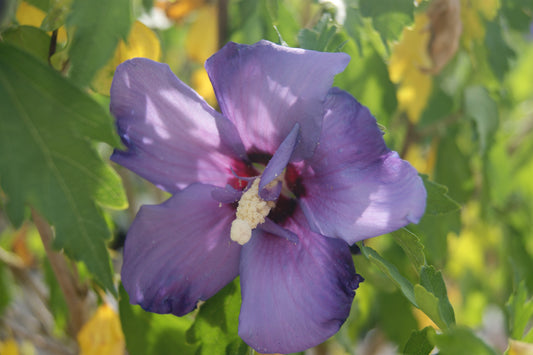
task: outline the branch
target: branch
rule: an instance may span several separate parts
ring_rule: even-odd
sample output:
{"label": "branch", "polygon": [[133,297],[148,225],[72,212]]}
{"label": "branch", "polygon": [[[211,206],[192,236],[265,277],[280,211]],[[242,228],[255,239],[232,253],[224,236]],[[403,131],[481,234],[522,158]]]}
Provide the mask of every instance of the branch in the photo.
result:
{"label": "branch", "polygon": [[64,296],[69,311],[70,317],[69,329],[72,335],[76,335],[87,321],[88,317],[87,297],[88,289],[80,284],[78,279],[72,272],[64,255],[52,249],[53,235],[53,230],[46,220],[33,208],[31,210],[33,221],[40,235],[48,258],[54,273]]}

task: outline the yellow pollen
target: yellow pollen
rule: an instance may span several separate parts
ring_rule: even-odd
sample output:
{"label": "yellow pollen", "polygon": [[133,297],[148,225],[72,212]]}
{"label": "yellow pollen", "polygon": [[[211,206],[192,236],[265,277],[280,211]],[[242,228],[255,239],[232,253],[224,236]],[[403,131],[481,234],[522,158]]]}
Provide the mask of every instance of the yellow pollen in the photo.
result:
{"label": "yellow pollen", "polygon": [[264,201],[259,195],[259,177],[253,182],[251,187],[244,193],[239,201],[235,219],[232,223],[230,236],[232,240],[237,242],[242,245],[246,243],[250,240],[252,232],[259,224],[264,223],[266,217],[275,205],[274,201]]}

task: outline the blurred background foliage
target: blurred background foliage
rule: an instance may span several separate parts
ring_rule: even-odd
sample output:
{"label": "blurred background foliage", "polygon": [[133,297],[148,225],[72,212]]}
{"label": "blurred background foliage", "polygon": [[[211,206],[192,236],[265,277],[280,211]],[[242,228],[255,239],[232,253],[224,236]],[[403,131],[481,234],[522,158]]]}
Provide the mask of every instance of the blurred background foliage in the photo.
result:
{"label": "blurred background foliage", "polygon": [[384,130],[387,144],[424,174],[429,193],[428,210],[420,224],[354,246],[355,268],[366,280],[357,291],[350,317],[338,334],[308,354],[533,354],[533,158],[533,0],[147,0],[0,0],[0,354],[124,354],[187,354],[252,353],[237,335],[240,294],[238,279],[190,315],[182,318],[147,313],[128,303],[128,296],[119,285],[120,255],[125,234],[140,204],[165,200],[166,195],[127,171],[107,162],[112,148],[120,146],[108,110],[110,85],[116,65],[127,59],[140,56],[168,63],[173,71],[216,108],[217,102],[202,63],[228,41],[252,44],[261,39],[319,51],[344,51],[353,58],[344,72],[335,78],[335,85],[351,93],[372,111]]}

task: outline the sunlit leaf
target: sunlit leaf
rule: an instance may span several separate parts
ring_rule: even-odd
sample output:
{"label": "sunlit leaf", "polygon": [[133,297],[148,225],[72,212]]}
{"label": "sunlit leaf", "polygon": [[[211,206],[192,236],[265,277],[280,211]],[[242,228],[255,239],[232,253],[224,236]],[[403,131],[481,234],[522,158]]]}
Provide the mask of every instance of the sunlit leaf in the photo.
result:
{"label": "sunlit leaf", "polygon": [[132,23],[132,12],[130,0],[74,0],[71,13],[67,20],[68,25],[76,27],[69,50],[71,67],[69,73],[71,80],[79,86],[84,87],[88,85],[95,74],[111,59],[120,39],[126,40]]}
{"label": "sunlit leaf", "polygon": [[505,354],[508,355],[529,355],[533,354],[533,342],[532,344],[530,339],[528,342],[523,342],[514,340],[510,340],[509,343],[509,347],[506,352]]}
{"label": "sunlit leaf", "polygon": [[320,51],[327,51],[335,33],[337,32],[337,28],[332,20],[330,15],[327,13],[325,13],[318,22],[313,29],[303,29],[299,32],[298,36],[298,40],[301,48],[302,48]]}
{"label": "sunlit leaf", "polygon": [[384,40],[395,40],[399,38],[403,28],[413,22],[414,2],[411,0],[361,0],[359,3],[361,14],[366,17],[371,17],[373,25],[375,28],[381,35]]}
{"label": "sunlit leaf", "polygon": [[190,355],[195,354],[197,347],[186,343],[185,333],[192,323],[191,317],[177,317],[171,314],[156,314],[147,312],[137,305],[130,305],[128,295],[122,286],[120,290],[119,312],[126,343],[127,350],[130,355],[150,355],[171,354]]}
{"label": "sunlit leaf", "polygon": [[485,37],[485,29],[484,22],[487,20],[493,20],[500,6],[500,0],[461,0],[461,19],[463,26],[463,32],[462,39],[463,43],[467,48],[471,47],[473,42],[480,41]]}
{"label": "sunlit leaf", "polygon": [[181,20],[195,10],[202,6],[205,2],[205,0],[177,0],[175,1],[171,1],[166,4],[165,11],[167,16],[171,19],[177,21]]}
{"label": "sunlit leaf", "polygon": [[434,334],[430,335],[431,340],[440,350],[439,355],[445,355],[469,354],[484,355],[497,355],[496,351],[490,347],[479,338],[468,328],[456,327],[440,334]]}
{"label": "sunlit leaf", "polygon": [[415,22],[413,26],[404,29],[401,41],[393,47],[389,65],[389,73],[391,81],[398,84],[397,97],[400,110],[405,111],[411,122],[416,123],[419,121],[422,112],[426,105],[432,89],[432,77],[423,70],[433,67],[427,52],[427,48],[430,34],[427,30],[428,22],[428,18],[424,13],[420,13],[415,16]]}
{"label": "sunlit leaf", "polygon": [[26,203],[33,206],[55,227],[54,246],[59,249],[64,248],[68,255],[84,262],[100,283],[109,289],[113,289],[110,266],[105,241],[109,234],[108,227],[95,203],[113,208],[124,208],[127,204],[119,177],[109,166],[102,161],[92,146],[90,140],[103,141],[115,146],[119,144],[118,139],[114,133],[110,116],[102,107],[50,68],[28,54],[8,45],[0,44],[0,176],[3,190],[7,196],[9,216],[16,216],[15,224],[21,223]]}
{"label": "sunlit leaf", "polygon": [[142,57],[158,61],[161,55],[161,46],[157,35],[149,28],[137,20],[133,25],[126,41],[121,40],[118,45],[115,51],[114,57],[98,72],[91,85],[94,90],[105,95],[109,95],[112,79],[117,66],[124,61],[137,57]]}
{"label": "sunlit leaf", "polygon": [[53,28],[45,28],[50,26],[46,26],[49,21],[46,12],[37,7],[32,5],[25,1],[21,1],[17,9],[16,16],[17,22],[21,25],[32,26],[37,28],[41,28],[46,31],[54,30],[59,28],[57,38],[57,42],[62,43],[66,43],[67,39],[67,33],[64,27],[56,26],[58,27],[53,26]]}
{"label": "sunlit leaf", "polygon": [[90,320],[84,325],[78,334],[77,337],[81,355],[120,355],[124,354],[125,347],[125,343],[118,315],[109,305],[103,303],[97,310]]}
{"label": "sunlit leaf", "polygon": [[194,22],[189,29],[186,41],[186,50],[189,57],[197,62],[202,64],[212,55],[218,50],[218,13],[217,8],[214,4],[210,4],[201,7],[197,12],[197,16]]}
{"label": "sunlit leaf", "polygon": [[240,307],[240,291],[239,280],[237,279],[225,287],[202,305],[192,326],[187,332],[187,341],[193,344],[199,343],[199,349],[197,354],[225,354],[244,355],[248,353],[248,347],[238,335],[238,319]]}
{"label": "sunlit leaf", "polygon": [[21,1],[18,7],[16,12],[16,16],[17,22],[21,25],[26,25],[35,27],[39,28],[42,22],[46,15],[44,11],[30,4],[25,1]]}
{"label": "sunlit leaf", "polygon": [[208,102],[211,106],[215,107],[217,102],[213,87],[209,78],[207,72],[204,68],[199,68],[192,73],[191,79],[191,83],[196,92]]}
{"label": "sunlit leaf", "polygon": [[449,301],[445,284],[441,272],[435,270],[434,266],[424,266],[421,271],[420,276],[420,285],[436,297],[438,301],[438,313],[439,317],[443,322],[446,327],[450,327],[455,324],[455,318],[454,311]]}
{"label": "sunlit leaf", "polygon": [[518,287],[508,300],[506,307],[509,318],[509,328],[511,332],[510,337],[517,340],[522,340],[525,334],[526,328],[531,319],[533,319],[533,296],[528,299],[528,295],[526,285],[523,280],[518,286]]}
{"label": "sunlit leaf", "polygon": [[4,341],[0,341],[0,353],[3,355],[18,355],[20,354],[19,349],[19,347],[16,341],[12,338],[8,338],[8,339]]}

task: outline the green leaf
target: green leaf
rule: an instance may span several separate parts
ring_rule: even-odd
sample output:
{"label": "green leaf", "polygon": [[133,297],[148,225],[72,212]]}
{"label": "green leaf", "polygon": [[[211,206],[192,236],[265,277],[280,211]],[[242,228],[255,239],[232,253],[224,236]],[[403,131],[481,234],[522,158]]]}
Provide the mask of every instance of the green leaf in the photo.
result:
{"label": "green leaf", "polygon": [[67,20],[67,24],[76,27],[70,48],[70,60],[71,66],[69,75],[73,82],[82,87],[87,86],[93,77],[112,57],[120,39],[126,40],[133,20],[130,0],[74,0],[71,13]]}
{"label": "green leaf", "polygon": [[533,298],[528,299],[528,295],[525,281],[522,280],[518,287],[508,300],[506,307],[509,322],[510,336],[512,339],[521,340],[525,337],[524,333],[529,322],[533,317]]}
{"label": "green leaf", "polygon": [[436,333],[432,327],[427,327],[419,331],[413,331],[404,348],[402,354],[407,355],[429,355],[435,346],[431,342],[430,344],[429,338],[430,334]]}
{"label": "green leaf", "polygon": [[191,343],[199,343],[200,347],[197,354],[228,354],[243,355],[248,353],[248,346],[242,341],[238,335],[238,319],[240,308],[240,289],[239,280],[237,279],[225,287],[201,306],[194,323],[187,332],[187,340]]}
{"label": "green leaf", "polygon": [[481,355],[497,355],[496,351],[490,347],[479,338],[468,328],[454,328],[439,334],[434,333],[430,335],[431,340],[440,350],[439,355],[468,355],[472,354]]}
{"label": "green leaf", "polygon": [[425,289],[433,294],[438,300],[438,310],[441,318],[447,327],[449,327],[455,324],[455,318],[454,311],[448,299],[446,287],[441,272],[435,270],[434,266],[424,266],[421,271],[420,278],[420,283]]}
{"label": "green leaf", "polygon": [[391,234],[400,247],[402,248],[413,264],[418,271],[426,262],[424,252],[424,247],[417,236],[406,228],[403,228],[398,230],[391,233]]}
{"label": "green leaf", "polygon": [[419,174],[423,180],[425,187],[427,191],[426,214],[435,216],[445,214],[459,210],[461,207],[457,202],[447,195],[448,189],[446,186],[437,183],[429,180],[428,176],[423,174]]}
{"label": "green leaf", "polygon": [[530,25],[533,19],[533,3],[529,0],[507,0],[502,2],[502,11],[503,15],[507,18],[506,24],[512,28],[519,31],[528,32],[530,31]]}
{"label": "green leaf", "polygon": [[424,127],[435,123],[441,120],[446,117],[450,116],[454,111],[454,102],[453,98],[449,95],[441,88],[437,86],[433,90],[426,106],[422,114],[419,122],[417,127]]}
{"label": "green leaf", "polygon": [[420,309],[442,329],[446,329],[455,324],[455,318],[453,309],[448,299],[446,288],[441,273],[436,271],[432,266],[424,266],[421,271],[420,280],[420,284],[414,285],[414,292],[416,301]]}
{"label": "green leaf", "polygon": [[325,13],[314,27],[313,29],[303,29],[299,32],[298,36],[298,40],[301,48],[309,49],[319,51],[327,51],[330,44],[333,38],[337,31],[337,28],[334,24],[329,13]]}
{"label": "green leaf", "polygon": [[0,261],[0,316],[2,315],[5,308],[9,305],[11,298],[11,294],[10,281],[7,273],[7,269],[5,268],[4,263]]}
{"label": "green leaf", "polygon": [[44,62],[47,62],[49,54],[50,37],[47,33],[40,29],[32,26],[19,26],[8,30],[2,34],[3,40],[7,43],[17,47],[33,55]]}
{"label": "green leaf", "polygon": [[109,115],[102,107],[56,72],[30,55],[8,45],[0,44],[0,181],[9,203],[11,215],[23,216],[25,204],[32,206],[55,227],[54,246],[58,249],[63,248],[70,257],[84,262],[100,283],[108,289],[113,290],[111,270],[105,241],[110,235],[107,225],[95,203],[112,208],[125,208],[127,203],[120,179],[111,167],[102,161],[93,147],[91,140],[102,141],[115,146],[119,144]]}
{"label": "green leaf", "polygon": [[491,68],[494,73],[499,80],[502,81],[505,74],[510,70],[510,62],[516,57],[515,53],[502,36],[503,31],[497,20],[486,23],[485,45],[487,49],[488,60]]}
{"label": "green leaf", "polygon": [[412,23],[414,19],[414,2],[409,0],[362,0],[359,2],[361,13],[364,17],[371,17],[374,28],[379,32],[384,43],[390,40],[398,40],[404,27]]}
{"label": "green leaf", "polygon": [[439,308],[439,299],[433,294],[427,290],[419,284],[414,285],[414,293],[418,308],[426,314],[439,328],[444,329],[448,328],[446,324],[440,315]]}
{"label": "green leaf", "polygon": [[151,355],[170,354],[191,355],[195,353],[196,347],[191,345],[186,342],[186,332],[193,322],[189,317],[179,317],[169,314],[155,314],[144,311],[140,306],[134,305],[130,305],[128,295],[121,285],[119,292],[120,296],[119,305],[119,313],[128,353],[132,355]]}
{"label": "green leaf", "polygon": [[362,253],[366,258],[380,269],[400,290],[404,295],[414,306],[418,307],[414,292],[412,283],[403,276],[394,265],[390,263],[378,254],[376,251],[369,247],[362,245],[360,247]]}
{"label": "green leaf", "polygon": [[471,86],[465,89],[465,114],[476,123],[477,131],[479,136],[481,152],[485,152],[492,141],[495,133],[498,127],[499,117],[498,110],[498,106],[494,100],[490,96],[486,89],[481,86]]}

